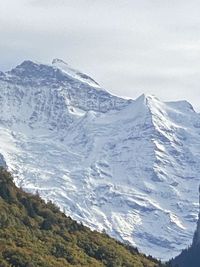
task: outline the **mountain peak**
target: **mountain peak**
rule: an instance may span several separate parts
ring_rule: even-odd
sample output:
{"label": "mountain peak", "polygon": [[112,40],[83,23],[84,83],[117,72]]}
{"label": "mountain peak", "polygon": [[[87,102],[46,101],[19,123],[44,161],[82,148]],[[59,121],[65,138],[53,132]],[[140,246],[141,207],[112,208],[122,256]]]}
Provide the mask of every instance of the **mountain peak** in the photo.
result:
{"label": "mountain peak", "polygon": [[155,95],[144,94],[140,95],[137,99],[136,97],[136,101],[135,99],[136,103],[141,104],[145,106],[151,106],[153,103],[153,105],[158,103],[159,102],[160,102],[158,98]]}
{"label": "mountain peak", "polygon": [[35,66],[45,65],[37,61],[27,60],[29,59],[25,60],[14,68],[14,69],[19,68],[25,68],[33,66],[37,67]]}
{"label": "mountain peak", "polygon": [[11,72],[15,71],[16,70],[28,68],[37,66],[39,64],[30,60],[24,60],[23,62],[16,66],[17,67],[12,68]]}
{"label": "mountain peak", "polygon": [[68,73],[70,69],[72,69],[64,60],[57,58],[56,58],[52,60],[52,66],[57,68]]}
{"label": "mountain peak", "polygon": [[46,64],[35,61],[29,60],[25,60],[10,71],[6,72],[9,74],[16,76],[21,79],[30,79],[35,82],[37,80],[44,80],[48,82],[48,79],[51,79],[66,80],[66,77],[72,78],[81,83],[84,84],[91,86],[91,87],[100,88],[100,87],[97,82],[87,75],[69,66],[65,61],[61,59],[56,58],[52,60],[52,64]]}
{"label": "mountain peak", "polygon": [[69,66],[64,60],[57,58],[55,58],[54,60],[53,58],[52,65],[55,67],[59,69],[64,73],[82,82],[86,83],[91,86],[95,87],[99,87],[99,84],[93,79],[87,75]]}
{"label": "mountain peak", "polygon": [[56,58],[52,60],[52,65],[63,64],[68,66],[68,65],[64,60],[57,58]]}
{"label": "mountain peak", "polygon": [[143,93],[143,94],[139,96],[136,100],[137,101],[144,101],[145,102],[151,100],[157,100],[158,102],[158,98],[154,95],[148,94]]}
{"label": "mountain peak", "polygon": [[[12,79],[13,75],[16,79],[17,76],[18,81],[19,81],[24,84],[25,83],[37,83],[38,81],[42,82],[46,81],[47,82],[53,79],[55,79],[56,75],[55,69],[50,65],[41,63],[36,61],[26,60],[14,68],[7,72],[10,76],[11,75],[10,79]],[[62,75],[59,75],[59,79],[63,79]]]}
{"label": "mountain peak", "polygon": [[30,71],[30,70],[34,71],[38,70],[38,71],[45,68],[49,68],[49,65],[47,65],[37,61],[30,60],[26,59],[28,60],[21,61],[23,62],[19,64],[15,67],[11,69],[12,70],[8,72],[11,73],[22,73],[24,71]]}

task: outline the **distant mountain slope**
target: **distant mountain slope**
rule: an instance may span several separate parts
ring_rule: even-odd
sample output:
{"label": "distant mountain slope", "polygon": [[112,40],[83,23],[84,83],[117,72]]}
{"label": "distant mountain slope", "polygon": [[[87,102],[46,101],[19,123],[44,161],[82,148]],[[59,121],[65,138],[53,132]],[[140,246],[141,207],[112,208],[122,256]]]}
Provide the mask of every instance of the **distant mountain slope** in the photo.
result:
{"label": "distant mountain slope", "polygon": [[95,231],[93,232],[82,225],[77,223],[59,211],[59,209],[50,202],[46,204],[38,195],[34,196],[24,192],[13,184],[11,175],[1,167],[0,172],[0,267],[7,267],[11,266],[16,267],[68,267],[72,266],[101,267],[105,266],[110,267],[151,267],[162,266],[157,261],[138,253],[137,249],[123,245],[104,234],[99,233]]}
{"label": "distant mountain slope", "polygon": [[199,184],[200,162],[200,115],[196,113],[188,102],[184,101],[165,103],[152,96],[141,95],[137,100],[128,100],[114,96],[99,86],[93,79],[70,67],[60,60],[56,59],[51,66],[29,61],[25,61],[15,68],[8,72],[0,74],[0,151],[9,169],[15,177],[15,183],[30,192],[38,191],[44,199],[51,200],[62,208],[66,214],[94,229],[102,231],[104,229],[109,234],[121,240],[137,246],[146,253],[162,259],[168,259],[178,254],[181,250],[189,245],[197,219],[198,205],[197,189]]}

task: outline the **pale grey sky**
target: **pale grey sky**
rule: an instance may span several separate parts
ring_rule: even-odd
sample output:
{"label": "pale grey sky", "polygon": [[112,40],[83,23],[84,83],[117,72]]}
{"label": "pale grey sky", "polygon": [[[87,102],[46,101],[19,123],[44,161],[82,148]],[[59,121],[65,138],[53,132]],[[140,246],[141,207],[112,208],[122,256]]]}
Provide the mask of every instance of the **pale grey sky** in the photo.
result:
{"label": "pale grey sky", "polygon": [[61,58],[74,67],[90,75],[105,88],[115,94],[134,98],[143,93],[154,94],[162,100],[186,99],[192,103],[196,109],[200,110],[200,18],[199,14],[200,8],[200,1],[192,0],[71,0],[0,0],[0,70],[7,70],[18,64],[26,58],[48,63],[55,57]]}

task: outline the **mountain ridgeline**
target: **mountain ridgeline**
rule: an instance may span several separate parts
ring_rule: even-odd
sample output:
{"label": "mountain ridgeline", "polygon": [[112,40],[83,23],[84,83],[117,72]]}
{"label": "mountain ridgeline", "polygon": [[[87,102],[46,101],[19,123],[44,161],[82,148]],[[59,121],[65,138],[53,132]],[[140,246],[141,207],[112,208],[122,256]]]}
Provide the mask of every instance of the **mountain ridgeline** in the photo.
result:
{"label": "mountain ridgeline", "polygon": [[101,267],[105,266],[110,267],[152,267],[165,266],[151,257],[147,257],[139,253],[137,249],[119,242],[109,237],[104,233],[99,233],[79,224],[64,214],[51,202],[45,203],[38,195],[33,195],[25,192],[15,186],[13,182],[12,177],[5,169],[1,168],[0,171],[0,267],[68,267],[72,266],[77,267],[83,266],[88,267]]}

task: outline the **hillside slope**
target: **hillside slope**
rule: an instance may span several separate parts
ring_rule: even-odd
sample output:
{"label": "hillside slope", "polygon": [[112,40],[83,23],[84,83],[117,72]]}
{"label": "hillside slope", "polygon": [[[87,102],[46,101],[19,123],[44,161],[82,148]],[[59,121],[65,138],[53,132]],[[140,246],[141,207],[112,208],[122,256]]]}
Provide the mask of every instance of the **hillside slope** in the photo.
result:
{"label": "hillside slope", "polygon": [[128,242],[146,253],[162,259],[168,259],[178,254],[181,250],[189,245],[192,238],[197,219],[198,205],[197,189],[199,184],[200,162],[200,115],[194,111],[191,105],[187,101],[169,102],[163,102],[153,96],[142,95],[137,100],[129,100],[114,96],[102,88],[92,79],[86,75],[71,68],[61,60],[56,59],[49,65],[26,61],[10,71],[0,74],[0,151],[9,169],[12,173],[16,184],[29,192],[39,192],[42,198],[53,201],[68,215],[92,229],[102,230],[122,241]]}
{"label": "hillside slope", "polygon": [[5,170],[1,168],[0,171],[0,267],[7,267],[11,266],[16,267],[68,267],[72,266],[101,267],[105,266],[112,267],[152,267],[161,266],[157,261],[138,253],[137,249],[123,245],[109,237],[105,234],[90,230],[82,225],[77,223],[59,211],[59,209],[50,202],[46,203],[37,195],[35,196],[24,192],[13,184],[11,175]]}

